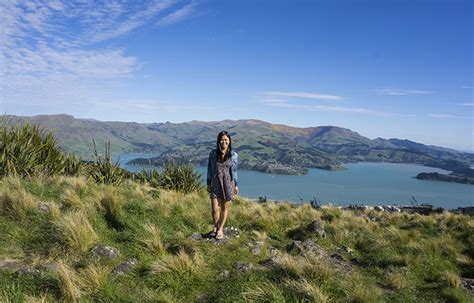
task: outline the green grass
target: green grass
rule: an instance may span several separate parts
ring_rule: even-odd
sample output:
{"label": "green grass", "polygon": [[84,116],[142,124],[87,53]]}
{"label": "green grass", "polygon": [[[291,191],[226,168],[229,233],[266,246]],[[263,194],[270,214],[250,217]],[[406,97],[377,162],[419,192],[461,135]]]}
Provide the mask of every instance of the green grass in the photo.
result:
{"label": "green grass", "polygon": [[[13,197],[0,217],[0,260],[16,259],[39,269],[36,273],[17,274],[12,270],[0,270],[0,299],[7,302],[38,301],[108,301],[191,302],[197,298],[218,302],[471,302],[473,298],[460,287],[460,277],[468,276],[473,265],[472,253],[474,220],[470,217],[448,213],[429,216],[344,211],[330,206],[317,210],[306,205],[298,206],[287,204],[254,204],[243,198],[236,199],[229,211],[228,226],[235,226],[241,230],[241,237],[231,240],[229,244],[217,246],[206,242],[196,242],[186,239],[192,232],[208,232],[212,225],[208,195],[204,190],[188,194],[155,188],[148,185],[126,180],[119,186],[96,184],[90,178],[60,176],[20,179],[0,178],[0,186]],[[320,260],[283,254],[283,258],[277,266],[266,268],[257,264],[269,257],[268,247],[272,245],[283,251],[290,242],[289,231],[304,227],[317,218],[324,222],[326,237],[321,239],[311,235],[304,235],[332,253],[344,245],[353,249],[352,255],[340,252],[344,258],[356,257],[361,262],[349,273],[342,272]],[[121,252],[116,260],[97,260],[91,256],[90,249],[97,244],[111,245]],[[109,273],[119,263],[133,257],[139,259],[139,264],[132,272],[122,276],[114,276]],[[165,248],[171,244],[188,245],[195,253],[173,255]],[[255,269],[247,273],[239,273],[232,267],[235,261],[249,262],[255,265]],[[265,247],[260,255],[253,255],[247,242],[264,239]],[[45,201],[55,206],[54,211],[39,211],[31,201]],[[55,263],[59,270],[44,269],[40,264]],[[223,270],[230,271],[230,276],[226,278],[219,276]]]}

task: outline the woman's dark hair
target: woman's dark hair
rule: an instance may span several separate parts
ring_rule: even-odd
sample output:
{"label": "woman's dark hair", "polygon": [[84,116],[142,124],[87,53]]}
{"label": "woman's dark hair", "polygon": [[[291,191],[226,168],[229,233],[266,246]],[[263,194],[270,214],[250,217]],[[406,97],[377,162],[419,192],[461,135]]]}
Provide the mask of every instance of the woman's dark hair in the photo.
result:
{"label": "woman's dark hair", "polygon": [[[218,134],[217,139],[216,145],[217,151],[217,161],[221,162],[225,162],[226,161],[231,157],[232,147],[232,141],[231,137],[228,133],[227,131],[222,131]],[[229,144],[226,153],[222,159],[222,152],[219,145],[220,141],[223,136],[227,136],[229,139]]]}

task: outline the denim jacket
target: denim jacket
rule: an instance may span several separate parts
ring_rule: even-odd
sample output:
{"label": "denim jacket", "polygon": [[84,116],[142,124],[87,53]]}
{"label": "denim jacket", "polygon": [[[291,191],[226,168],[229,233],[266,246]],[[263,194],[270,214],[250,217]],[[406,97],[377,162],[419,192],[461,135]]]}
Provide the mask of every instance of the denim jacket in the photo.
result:
{"label": "denim jacket", "polygon": [[[210,186],[213,178],[216,175],[217,171],[217,149],[214,149],[210,152],[209,157],[207,173],[207,185]],[[231,168],[230,175],[236,186],[238,186],[238,177],[237,173],[238,163],[238,154],[232,150],[231,154],[231,158],[232,164]]]}

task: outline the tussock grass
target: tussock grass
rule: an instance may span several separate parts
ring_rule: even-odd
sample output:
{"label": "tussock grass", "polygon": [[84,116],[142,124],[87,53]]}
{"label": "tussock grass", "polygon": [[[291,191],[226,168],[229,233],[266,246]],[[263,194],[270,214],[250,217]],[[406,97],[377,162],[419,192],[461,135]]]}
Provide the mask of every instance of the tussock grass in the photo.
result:
{"label": "tussock grass", "polygon": [[[8,200],[0,200],[0,260],[18,258],[40,268],[44,264],[62,262],[59,272],[46,270],[40,274],[18,275],[0,271],[0,295],[3,299],[18,302],[43,298],[47,301],[109,302],[142,300],[149,301],[190,302],[201,296],[209,301],[286,302],[403,302],[423,301],[444,302],[469,302],[469,295],[460,285],[460,277],[472,277],[474,242],[472,217],[454,214],[442,214],[428,218],[414,214],[392,214],[367,211],[349,212],[328,206],[318,209],[286,203],[253,203],[242,197],[237,198],[229,211],[228,226],[237,226],[242,236],[221,245],[187,239],[192,232],[208,232],[212,223],[208,194],[203,191],[186,194],[170,190],[158,189],[128,180],[117,186],[100,185],[82,177],[59,176],[54,178],[38,177],[23,179],[8,177],[0,180],[0,194],[8,193]],[[353,272],[342,272],[330,262],[312,257],[291,256],[283,251],[292,242],[287,231],[307,226],[310,221],[322,219],[327,236],[323,238],[308,236],[330,254],[337,252],[347,261],[355,257],[361,265],[353,265]],[[113,260],[96,260],[91,257],[90,248],[95,244],[108,245],[120,250],[120,258]],[[252,245],[255,240],[264,241],[264,247],[274,246],[282,253],[273,259],[274,265],[257,265],[269,257],[270,251],[264,250],[260,255],[252,255]],[[138,266],[130,273],[119,276],[110,275],[110,271],[118,264],[132,257],[138,258]],[[183,250],[174,256],[165,250],[171,244],[191,246],[195,254],[186,254]],[[256,267],[247,273],[241,273],[233,267],[236,261],[251,263]],[[13,210],[14,201],[22,195],[29,197],[29,201],[17,210]],[[49,212],[36,210],[36,200],[49,202]],[[219,274],[225,270],[231,272],[227,278]],[[124,226],[111,224],[114,220]]]}
{"label": "tussock grass", "polygon": [[36,209],[36,203],[34,199],[25,189],[22,185],[20,179],[15,177],[4,178],[3,183],[4,187],[0,193],[0,213],[4,215],[8,215],[21,220],[25,220],[28,216],[28,214]]}
{"label": "tussock grass", "polygon": [[143,233],[143,237],[141,241],[152,254],[156,255],[160,255],[164,253],[165,251],[164,245],[162,241],[160,230],[157,227],[157,226],[151,223],[147,223],[144,225],[145,233]]}
{"label": "tussock grass", "polygon": [[242,294],[243,298],[244,298],[245,302],[282,302],[280,303],[286,302],[283,292],[282,288],[270,282],[265,282],[259,284],[250,286],[245,289]]}
{"label": "tussock grass", "polygon": [[442,281],[449,287],[459,289],[461,286],[461,280],[458,274],[453,272],[447,271],[443,273],[442,274]]}
{"label": "tussock grass", "polygon": [[66,189],[61,197],[61,201],[66,208],[68,208],[78,210],[85,210],[87,206],[85,200],[78,196],[78,194],[74,190],[67,188],[69,189]]}
{"label": "tussock grass", "polygon": [[90,294],[95,292],[103,286],[106,282],[109,274],[110,268],[101,265],[99,264],[93,263],[88,265],[84,268],[79,270],[77,277],[77,283],[81,290],[85,292]]}
{"label": "tussock grass", "polygon": [[123,229],[123,223],[121,222],[123,214],[123,202],[122,197],[117,189],[109,186],[104,189],[104,193],[101,195],[98,206],[101,212],[103,213],[108,225],[116,229]]}
{"label": "tussock grass", "polygon": [[203,258],[200,253],[196,252],[192,257],[187,254],[183,251],[181,251],[176,255],[164,255],[154,262],[151,267],[151,271],[156,274],[170,272],[182,273],[183,272],[198,272],[202,270],[207,266]]}
{"label": "tussock grass", "polygon": [[284,284],[285,287],[289,288],[292,292],[296,293],[301,301],[308,302],[319,302],[324,303],[329,302],[329,298],[321,288],[309,282],[305,278],[300,280],[287,280]]}
{"label": "tussock grass", "polygon": [[55,222],[60,232],[61,237],[71,250],[76,251],[85,252],[97,241],[98,237],[92,226],[89,221],[85,212],[81,211],[71,211],[66,213]]}
{"label": "tussock grass", "polygon": [[60,260],[57,265],[58,269],[57,273],[59,282],[58,284],[62,299],[66,302],[75,302],[81,295],[81,290],[79,286],[78,280],[79,280],[77,275],[73,269],[68,265],[64,261]]}

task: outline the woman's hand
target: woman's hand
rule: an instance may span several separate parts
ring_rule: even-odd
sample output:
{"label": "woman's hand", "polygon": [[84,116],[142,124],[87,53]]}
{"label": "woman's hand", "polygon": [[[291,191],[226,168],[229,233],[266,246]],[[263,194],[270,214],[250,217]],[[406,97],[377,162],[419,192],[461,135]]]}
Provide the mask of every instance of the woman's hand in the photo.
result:
{"label": "woman's hand", "polygon": [[211,185],[208,185],[207,188],[207,190],[210,194],[211,190]]}
{"label": "woman's hand", "polygon": [[237,195],[239,194],[239,190],[238,186],[235,186],[234,189],[234,194]]}

